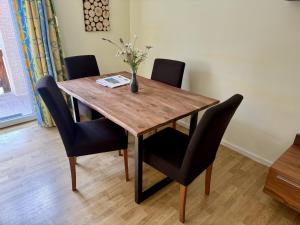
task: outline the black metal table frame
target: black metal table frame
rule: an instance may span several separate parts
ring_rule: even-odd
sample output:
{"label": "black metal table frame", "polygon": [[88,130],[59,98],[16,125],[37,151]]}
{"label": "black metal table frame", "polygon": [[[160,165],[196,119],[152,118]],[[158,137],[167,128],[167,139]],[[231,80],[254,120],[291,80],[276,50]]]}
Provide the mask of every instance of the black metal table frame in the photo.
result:
{"label": "black metal table frame", "polygon": [[[141,136],[135,137],[135,202],[139,204],[146,199],[173,181],[171,178],[167,177],[156,183],[154,185],[147,189],[143,191],[143,153],[142,149],[143,141],[143,135],[139,135]],[[189,134],[190,139],[196,128],[197,124],[198,112],[194,112],[191,116]]]}

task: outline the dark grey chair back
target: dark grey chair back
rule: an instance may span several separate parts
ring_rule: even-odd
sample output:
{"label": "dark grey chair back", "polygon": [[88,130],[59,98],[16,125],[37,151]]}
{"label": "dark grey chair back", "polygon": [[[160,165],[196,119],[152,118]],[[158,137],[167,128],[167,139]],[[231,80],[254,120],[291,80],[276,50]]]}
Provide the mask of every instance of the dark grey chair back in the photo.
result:
{"label": "dark grey chair back", "polygon": [[155,59],[152,73],[151,78],[153,80],[159,81],[179,88],[181,87],[183,75],[184,74],[185,64],[184,62],[167,59],[163,59],[157,58],[159,59]]}
{"label": "dark grey chair back", "polygon": [[36,86],[37,90],[42,98],[54,120],[61,136],[67,152],[70,151],[73,142],[75,138],[76,132],[76,125],[71,115],[71,113],[65,101],[63,96],[58,87],[55,81],[52,77],[48,75],[42,78],[38,81]]}
{"label": "dark grey chair back", "polygon": [[205,112],[196,129],[189,143],[183,162],[181,169],[181,176],[186,183],[190,183],[194,179],[211,164],[212,164],[215,159],[216,155],[218,149],[224,133],[232,117],[243,99],[243,95],[236,94],[226,101],[220,104],[209,109]]}
{"label": "dark grey chair back", "polygon": [[70,80],[86,77],[100,75],[100,72],[97,63],[96,57],[93,55],[82,55],[78,56],[67,57],[64,59],[69,81]]}

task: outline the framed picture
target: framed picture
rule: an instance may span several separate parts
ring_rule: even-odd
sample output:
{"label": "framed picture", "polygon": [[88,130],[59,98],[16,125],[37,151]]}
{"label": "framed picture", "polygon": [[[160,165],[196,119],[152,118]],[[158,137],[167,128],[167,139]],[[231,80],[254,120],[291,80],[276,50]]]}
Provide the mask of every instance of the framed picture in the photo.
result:
{"label": "framed picture", "polygon": [[84,20],[85,25],[85,29],[87,32],[102,31],[110,31],[110,21],[109,19],[110,17],[109,0],[83,0]]}

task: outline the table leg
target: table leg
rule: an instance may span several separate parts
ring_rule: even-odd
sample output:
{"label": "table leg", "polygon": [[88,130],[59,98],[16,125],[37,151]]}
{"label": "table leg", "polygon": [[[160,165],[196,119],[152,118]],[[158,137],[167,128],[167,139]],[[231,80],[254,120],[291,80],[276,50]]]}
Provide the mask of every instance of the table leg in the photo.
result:
{"label": "table leg", "polygon": [[189,134],[189,138],[191,138],[197,126],[197,124],[198,112],[196,112],[191,115],[190,125]]}
{"label": "table leg", "polygon": [[72,97],[73,108],[74,112],[73,111],[74,115],[75,122],[80,122],[80,115],[78,105],[78,100],[76,98]]}
{"label": "table leg", "polygon": [[144,200],[142,198],[143,192],[143,153],[142,149],[143,135],[140,136],[136,137],[135,138],[135,202],[139,204],[140,203]]}
{"label": "table leg", "polygon": [[138,205],[139,204],[146,199],[167,185],[173,181],[173,180],[168,177],[165,178],[155,184],[149,188],[147,190],[143,191],[143,153],[142,148],[143,140],[143,136],[140,136],[135,138],[135,201]]}
{"label": "table leg", "polygon": [[[142,149],[143,141],[143,137],[142,135],[138,137],[135,137],[135,202],[139,204],[146,199],[173,181],[172,180],[171,178],[167,177],[158,182],[149,188],[147,190],[143,191],[143,153]],[[196,128],[197,124],[197,122],[198,112],[197,112],[191,115],[190,127],[189,136],[191,138]]]}

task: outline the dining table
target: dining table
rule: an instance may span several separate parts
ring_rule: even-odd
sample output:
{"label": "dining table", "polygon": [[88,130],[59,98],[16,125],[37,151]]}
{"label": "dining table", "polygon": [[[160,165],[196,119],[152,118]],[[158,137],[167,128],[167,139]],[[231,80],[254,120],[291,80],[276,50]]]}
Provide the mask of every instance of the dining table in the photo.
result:
{"label": "dining table", "polygon": [[159,128],[186,117],[190,116],[189,137],[192,136],[197,125],[198,116],[198,112],[206,109],[218,103],[218,100],[165,84],[161,82],[148,79],[142,76],[137,76],[139,88],[138,93],[132,93],[128,85],[121,86],[116,88],[108,88],[97,83],[96,80],[105,77],[117,75],[121,75],[130,79],[131,75],[129,72],[123,71],[99,76],[95,76],[59,82],[58,83],[59,88],[64,92],[102,114],[103,116],[117,124],[126,130],[134,136],[135,140],[135,202],[139,204],[172,181],[168,176],[147,189],[143,191],[143,142],[146,134]]}

